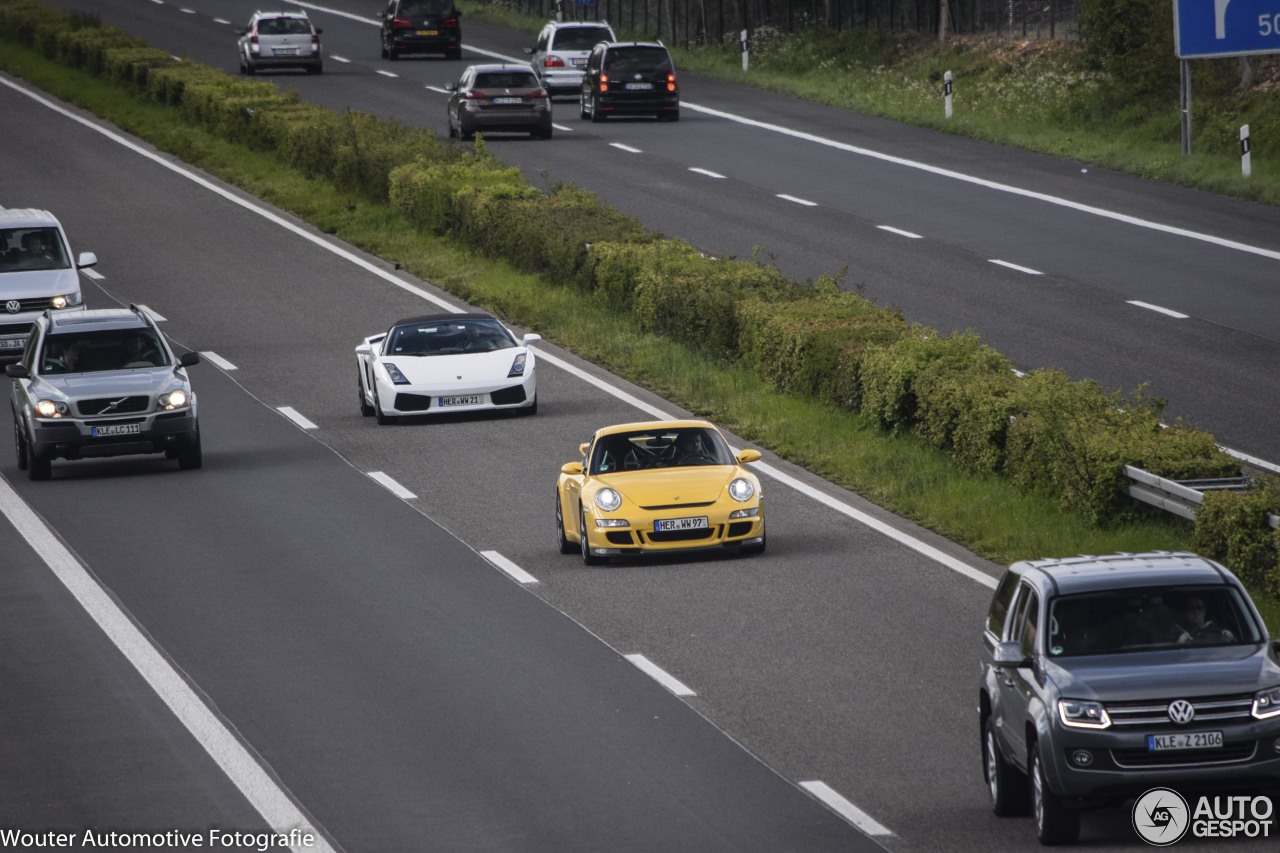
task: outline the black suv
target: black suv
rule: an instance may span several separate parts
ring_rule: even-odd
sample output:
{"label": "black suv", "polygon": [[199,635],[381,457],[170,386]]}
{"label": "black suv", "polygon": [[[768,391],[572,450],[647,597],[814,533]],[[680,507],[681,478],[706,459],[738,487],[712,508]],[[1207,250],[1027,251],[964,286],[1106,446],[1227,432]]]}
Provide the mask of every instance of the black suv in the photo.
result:
{"label": "black suv", "polygon": [[651,115],[663,120],[678,121],[680,113],[679,87],[673,62],[667,48],[659,42],[649,43],[597,43],[588,58],[580,89],[580,116],[597,122],[614,115]]}
{"label": "black suv", "polygon": [[381,21],[381,57],[396,60],[404,53],[442,53],[446,59],[461,59],[461,11],[455,7],[453,0],[389,0],[385,9],[377,14]]}
{"label": "black suv", "polygon": [[985,626],[978,703],[984,773],[995,814],[1005,816],[1032,810],[1042,844],[1070,843],[1079,836],[1079,809],[1121,803],[1157,786],[1183,791],[1233,790],[1242,793],[1270,793],[1280,785],[1280,645],[1272,641],[1243,584],[1224,566],[1190,553],[1154,552],[1016,562],[998,584]]}

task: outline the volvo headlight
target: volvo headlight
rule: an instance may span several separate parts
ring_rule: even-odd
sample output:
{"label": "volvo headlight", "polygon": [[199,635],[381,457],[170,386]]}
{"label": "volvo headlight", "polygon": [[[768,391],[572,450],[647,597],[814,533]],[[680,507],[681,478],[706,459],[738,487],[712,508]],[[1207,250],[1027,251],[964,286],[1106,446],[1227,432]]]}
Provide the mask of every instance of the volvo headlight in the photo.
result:
{"label": "volvo headlight", "polygon": [[527,353],[522,352],[516,355],[514,359],[508,375],[510,377],[523,376],[527,360]]}
{"label": "volvo headlight", "polygon": [[611,488],[603,488],[596,492],[594,500],[597,507],[604,511],[609,512],[617,510],[620,506],[622,502],[621,495],[615,490]]}
{"label": "volvo headlight", "polygon": [[190,402],[190,398],[188,392],[184,389],[177,389],[161,395],[158,399],[158,406],[163,409],[170,410],[188,406]]}
{"label": "volvo headlight", "polygon": [[731,481],[728,488],[729,496],[736,501],[740,502],[744,502],[751,499],[755,493],[755,485],[749,480],[740,476]]}
{"label": "volvo headlight", "polygon": [[65,402],[49,400],[38,400],[35,405],[35,410],[38,416],[44,418],[58,418],[69,414],[69,410],[68,406]]}
{"label": "volvo headlight", "polygon": [[1251,715],[1258,719],[1268,719],[1280,715],[1280,685],[1260,691],[1255,695]]}
{"label": "volvo headlight", "polygon": [[393,363],[384,362],[383,365],[387,372],[393,383],[399,385],[406,385],[411,383]]}
{"label": "volvo headlight", "polygon": [[1110,727],[1111,721],[1103,705],[1099,702],[1063,699],[1058,702],[1059,717],[1062,723],[1070,728],[1103,729]]}

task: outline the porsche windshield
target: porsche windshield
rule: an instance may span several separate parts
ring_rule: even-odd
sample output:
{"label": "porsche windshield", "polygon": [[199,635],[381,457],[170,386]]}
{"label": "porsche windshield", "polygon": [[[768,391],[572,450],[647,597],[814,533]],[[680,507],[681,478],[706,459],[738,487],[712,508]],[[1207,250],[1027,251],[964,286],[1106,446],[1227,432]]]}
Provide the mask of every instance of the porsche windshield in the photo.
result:
{"label": "porsche windshield", "polygon": [[389,335],[384,355],[429,356],[488,352],[516,347],[517,343],[496,319],[459,319],[416,324],[407,324],[394,328]]}
{"label": "porsche windshield", "polygon": [[597,443],[592,455],[591,474],[602,474],[620,471],[703,465],[731,465],[736,461],[730,449],[717,432],[703,428],[681,428],[658,432],[649,431],[616,434],[603,437]]}

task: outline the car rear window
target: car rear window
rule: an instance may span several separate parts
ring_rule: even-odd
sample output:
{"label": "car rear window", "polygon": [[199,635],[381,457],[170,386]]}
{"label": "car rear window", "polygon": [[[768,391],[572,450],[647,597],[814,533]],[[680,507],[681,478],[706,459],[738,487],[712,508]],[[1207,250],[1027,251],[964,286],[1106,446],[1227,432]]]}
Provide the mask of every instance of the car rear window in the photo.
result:
{"label": "car rear window", "polygon": [[299,18],[274,18],[260,20],[258,24],[258,35],[298,35],[309,34],[311,30],[309,22]]}
{"label": "car rear window", "polygon": [[579,50],[588,51],[601,41],[612,41],[613,37],[609,30],[603,27],[574,27],[556,31],[553,40],[553,48],[563,50]]}
{"label": "car rear window", "polygon": [[449,16],[454,14],[453,0],[414,0],[414,2],[402,3],[397,13],[400,18],[417,18]]}
{"label": "car rear window", "polygon": [[629,48],[609,51],[604,61],[604,70],[616,73],[667,73],[672,71],[673,66],[669,55],[665,49],[660,47],[645,47],[641,48]]}
{"label": "car rear window", "polygon": [[477,74],[475,86],[479,88],[536,88],[538,84],[536,79],[532,73],[508,72],[493,72]]}

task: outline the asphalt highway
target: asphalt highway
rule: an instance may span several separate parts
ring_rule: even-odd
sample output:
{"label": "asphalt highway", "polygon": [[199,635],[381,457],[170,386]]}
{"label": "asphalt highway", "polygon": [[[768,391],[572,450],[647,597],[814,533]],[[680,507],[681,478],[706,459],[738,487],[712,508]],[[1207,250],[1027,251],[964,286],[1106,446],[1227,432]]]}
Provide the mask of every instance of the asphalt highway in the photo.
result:
{"label": "asphalt highway", "polygon": [[[1035,846],[1030,822],[991,817],[979,767],[975,708],[978,632],[998,567],[765,453],[770,545],[765,556],[625,562],[590,570],[553,548],[551,501],[555,471],[600,424],[684,412],[549,345],[539,346],[540,413],[533,418],[476,417],[379,427],[357,412],[353,346],[397,318],[458,301],[212,180],[193,181],[174,160],[120,145],[86,124],[2,86],[0,146],[19,167],[0,172],[0,204],[55,210],[79,251],[96,251],[101,262],[85,287],[90,305],[148,304],[177,345],[207,354],[193,372],[205,434],[205,469],[186,473],[161,458],[55,463],[52,482],[29,483],[16,468],[11,445],[0,448],[6,591],[0,602],[6,657],[4,757],[31,775],[0,777],[6,826],[256,830],[306,824],[336,850],[1011,850]],[[1085,816],[1084,840],[1101,849],[1138,846],[1126,812],[1115,808]],[[61,545],[63,567],[115,605],[91,618],[47,563]],[[133,626],[159,661],[141,664],[104,640]],[[372,473],[387,475],[411,496],[396,497]],[[23,507],[48,531],[32,535]],[[155,3],[128,7],[147,20]]]}

